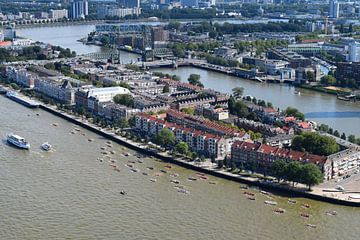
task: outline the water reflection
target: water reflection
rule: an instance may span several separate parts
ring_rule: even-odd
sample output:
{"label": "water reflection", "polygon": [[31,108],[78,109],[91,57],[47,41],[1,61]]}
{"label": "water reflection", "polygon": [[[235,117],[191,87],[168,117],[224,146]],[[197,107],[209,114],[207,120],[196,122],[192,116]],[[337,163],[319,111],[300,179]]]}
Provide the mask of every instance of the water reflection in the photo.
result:
{"label": "water reflection", "polygon": [[[309,118],[360,118],[360,112],[312,112],[305,114],[306,117]],[[359,123],[360,125],[360,122]]]}

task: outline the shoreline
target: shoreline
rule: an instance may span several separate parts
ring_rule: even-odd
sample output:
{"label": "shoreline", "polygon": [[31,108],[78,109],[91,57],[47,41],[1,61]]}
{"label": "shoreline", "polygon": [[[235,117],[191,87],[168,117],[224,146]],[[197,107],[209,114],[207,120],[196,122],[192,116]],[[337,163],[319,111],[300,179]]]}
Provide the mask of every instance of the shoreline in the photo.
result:
{"label": "shoreline", "polygon": [[210,169],[199,166],[162,153],[155,152],[146,148],[144,145],[134,142],[126,138],[119,136],[112,132],[109,132],[104,129],[93,124],[82,121],[80,117],[76,117],[68,114],[63,111],[54,108],[40,103],[40,109],[62,118],[86,129],[102,136],[119,144],[146,155],[155,157],[163,161],[172,163],[185,168],[188,169],[200,172],[217,177],[245,184],[258,187],[262,189],[273,191],[276,193],[280,193],[288,195],[290,197],[302,197],[324,202],[345,206],[360,207],[360,202],[350,201],[325,196],[318,194],[288,188],[273,184],[268,184],[253,178],[244,177],[220,170]]}
{"label": "shoreline", "polygon": [[39,103],[39,108],[45,111],[84,128],[101,136],[133,150],[149,156],[155,157],[163,161],[172,163],[185,168],[221,178],[249,185],[258,187],[261,189],[267,190],[287,195],[289,198],[294,197],[302,197],[324,202],[345,206],[360,207],[360,201],[358,200],[353,201],[332,197],[324,196],[325,192],[323,191],[318,191],[322,189],[316,189],[318,193],[303,191],[282,186],[278,184],[271,184],[253,177],[247,177],[241,176],[222,170],[214,168],[205,168],[190,162],[185,161],[167,154],[167,152],[161,153],[148,149],[147,145],[133,141],[121,136],[116,135],[116,134],[87,121],[86,119],[69,114],[62,110],[57,109],[57,107],[47,105],[37,100],[36,102]]}

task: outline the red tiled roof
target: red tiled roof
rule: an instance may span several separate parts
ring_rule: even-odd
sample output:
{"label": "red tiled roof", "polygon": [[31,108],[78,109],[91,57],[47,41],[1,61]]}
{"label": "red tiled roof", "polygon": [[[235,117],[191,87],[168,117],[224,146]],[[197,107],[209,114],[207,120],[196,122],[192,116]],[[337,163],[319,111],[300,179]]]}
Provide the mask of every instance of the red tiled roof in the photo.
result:
{"label": "red tiled roof", "polygon": [[1,41],[0,43],[0,47],[10,46],[11,45],[11,41]]}
{"label": "red tiled roof", "polygon": [[232,128],[225,126],[219,124],[205,119],[201,119],[197,117],[191,115],[185,114],[185,113],[170,109],[171,110],[168,110],[167,114],[175,118],[180,119],[187,119],[191,121],[199,124],[206,127],[207,128],[215,130],[223,133],[227,135],[237,135],[242,136],[246,134],[243,132],[238,131]]}
{"label": "red tiled roof", "polygon": [[298,123],[298,126],[304,129],[306,129],[310,128],[310,126],[308,122],[302,122]]}
{"label": "red tiled roof", "polygon": [[288,122],[292,122],[296,121],[296,118],[292,116],[288,116],[287,118],[286,116],[284,120],[287,124]]}
{"label": "red tiled roof", "polygon": [[260,153],[269,155],[272,154],[280,158],[281,159],[290,159],[294,161],[303,161],[312,163],[317,164],[325,164],[327,157],[311,154],[304,152],[295,151],[277,147],[273,147],[265,144],[257,145],[255,143],[251,143],[242,141],[236,141],[232,146],[233,149],[239,148],[242,149],[252,149]]}
{"label": "red tiled roof", "polygon": [[219,140],[222,138],[221,136],[214,134],[207,133],[203,131],[193,129],[185,127],[184,126],[173,123],[168,122],[162,119],[159,119],[154,116],[152,116],[142,113],[140,113],[137,115],[149,121],[154,122],[158,124],[162,124],[166,126],[165,127],[169,128],[173,128],[174,130],[175,131],[179,129],[185,132],[186,133],[190,133],[195,136],[202,136],[206,138],[211,138]]}

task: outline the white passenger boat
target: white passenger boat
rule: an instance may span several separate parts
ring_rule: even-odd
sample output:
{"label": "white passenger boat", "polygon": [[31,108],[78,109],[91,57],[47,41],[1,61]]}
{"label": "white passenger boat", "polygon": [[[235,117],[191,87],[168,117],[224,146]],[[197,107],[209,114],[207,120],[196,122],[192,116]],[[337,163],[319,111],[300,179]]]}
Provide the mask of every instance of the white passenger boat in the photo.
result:
{"label": "white passenger boat", "polygon": [[19,148],[24,149],[30,149],[30,143],[27,142],[24,138],[14,134],[11,133],[7,135],[7,142]]}

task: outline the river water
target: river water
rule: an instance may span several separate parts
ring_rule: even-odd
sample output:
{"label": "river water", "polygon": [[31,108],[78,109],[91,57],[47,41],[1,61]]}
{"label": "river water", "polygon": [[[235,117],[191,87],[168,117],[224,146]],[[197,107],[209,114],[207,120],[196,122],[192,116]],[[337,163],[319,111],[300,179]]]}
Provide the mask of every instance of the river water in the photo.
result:
{"label": "river water", "polygon": [[[134,152],[114,143],[108,148],[106,139],[79,127],[80,131],[74,131],[75,126],[64,120],[39,109],[35,110],[26,108],[4,97],[0,96],[0,178],[0,239],[169,239],[300,239],[358,239],[359,233],[360,209],[333,205],[300,198],[297,204],[287,204],[287,197],[273,196],[279,207],[286,209],[286,213],[278,216],[271,211],[275,208],[262,203],[268,198],[255,189],[247,190],[256,193],[256,201],[247,200],[237,183],[212,177],[208,180],[188,181],[188,176],[196,176],[195,172],[175,166],[161,176],[155,176],[166,164],[157,160],[144,157],[143,162],[134,164],[141,171],[136,174],[123,165],[129,160],[138,161],[134,156]],[[8,145],[5,140],[5,135],[10,132],[17,133],[30,141],[32,148],[28,151],[20,150]],[[178,193],[171,181],[170,173],[179,173],[178,179],[191,194]],[[53,152],[43,152],[39,145],[48,140],[54,147]],[[108,158],[102,155],[100,147],[106,147],[106,151],[116,151]],[[116,160],[115,164],[120,168],[120,172],[114,171],[109,162],[110,158]],[[335,209],[339,216],[327,216],[324,212]],[[311,214],[310,219],[304,219],[298,215],[303,212]],[[311,209],[301,209],[301,203],[311,204]],[[318,225],[315,229],[304,226],[308,223]],[[122,152],[129,152],[131,157],[123,157]],[[127,192],[126,196],[119,194],[123,189]],[[213,180],[218,184],[212,185],[208,182]],[[150,178],[156,178],[157,182],[151,182]],[[103,162],[98,161],[99,157],[104,158]],[[59,123],[56,128],[52,123]],[[151,166],[155,170],[147,170]],[[88,142],[91,137],[94,141]],[[141,173],[148,172],[147,176]]]}
{"label": "river water", "polygon": [[[301,90],[301,95],[295,94],[295,89],[291,86],[287,85],[258,83],[253,81],[239,79],[234,77],[199,69],[185,67],[174,70],[170,69],[162,69],[160,71],[179,75],[184,82],[191,73],[201,74],[201,80],[206,87],[229,93],[235,87],[241,86],[245,88],[245,93],[253,96],[257,98],[272,102],[276,106],[282,108],[289,106],[295,107],[305,113],[307,118],[323,123],[327,124],[336,129],[347,134],[354,134],[360,137],[360,102],[354,103],[337,100],[335,96],[307,90]],[[42,27],[23,29],[18,30],[19,35],[39,41],[47,42],[69,48],[80,54],[101,51],[101,47],[85,45],[76,41],[82,38],[95,29],[95,25],[75,25],[71,26]],[[127,63],[138,60],[138,55],[125,52],[121,52],[121,58],[123,63]]]}

